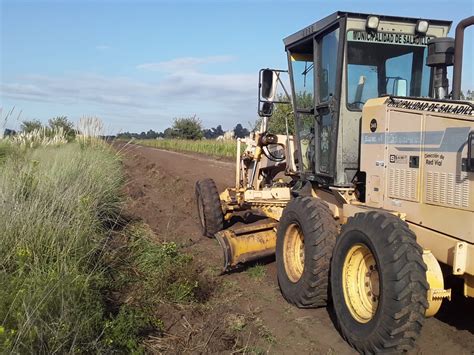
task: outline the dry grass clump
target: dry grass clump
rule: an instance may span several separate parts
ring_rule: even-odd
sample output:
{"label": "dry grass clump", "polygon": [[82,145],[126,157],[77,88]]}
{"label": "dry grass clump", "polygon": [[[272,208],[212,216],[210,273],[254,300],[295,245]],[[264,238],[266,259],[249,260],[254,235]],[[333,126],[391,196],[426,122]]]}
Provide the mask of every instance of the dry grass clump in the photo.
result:
{"label": "dry grass clump", "polygon": [[34,130],[30,132],[20,132],[10,138],[11,142],[20,146],[24,148],[33,148],[41,146],[55,146],[68,143],[67,137],[64,131],[61,127],[53,129],[50,129],[46,127],[42,127],[42,128]]}

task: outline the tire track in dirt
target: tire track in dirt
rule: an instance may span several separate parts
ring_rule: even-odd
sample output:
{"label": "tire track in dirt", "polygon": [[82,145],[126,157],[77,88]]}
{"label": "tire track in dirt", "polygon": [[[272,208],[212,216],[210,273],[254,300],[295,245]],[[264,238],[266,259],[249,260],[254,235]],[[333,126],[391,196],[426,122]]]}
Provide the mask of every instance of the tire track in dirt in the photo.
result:
{"label": "tire track in dirt", "polygon": [[[183,311],[190,323],[201,329],[207,348],[185,348],[186,352],[228,352],[236,351],[282,353],[298,353],[349,354],[354,352],[344,341],[335,328],[330,310],[324,308],[305,310],[298,309],[286,303],[280,293],[276,279],[275,263],[266,264],[263,278],[252,278],[248,270],[222,276],[218,275],[223,262],[220,247],[216,241],[201,236],[194,198],[194,184],[199,178],[212,177],[220,190],[234,183],[234,164],[230,161],[223,161],[196,155],[185,154],[132,145],[120,148],[123,153],[129,199],[128,209],[131,214],[144,220],[153,230],[160,240],[173,241],[183,246],[185,251],[193,256],[204,272],[211,274],[221,290],[212,297],[206,309],[192,316]],[[472,300],[460,300],[464,307],[456,310],[456,305],[443,305],[441,320],[432,317],[426,321],[416,348],[410,353],[452,353],[469,354],[474,352],[474,323],[472,316],[474,308]],[[175,327],[172,331],[179,333],[182,329]]]}

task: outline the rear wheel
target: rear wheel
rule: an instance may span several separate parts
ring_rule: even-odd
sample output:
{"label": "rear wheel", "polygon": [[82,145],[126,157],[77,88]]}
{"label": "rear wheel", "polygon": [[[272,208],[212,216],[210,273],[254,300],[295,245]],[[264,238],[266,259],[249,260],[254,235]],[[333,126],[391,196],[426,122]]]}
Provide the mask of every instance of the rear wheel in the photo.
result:
{"label": "rear wheel", "polygon": [[195,191],[197,204],[198,214],[202,230],[202,234],[208,237],[213,237],[215,233],[223,229],[223,224],[224,218],[218,191],[214,181],[211,179],[204,179],[197,182],[195,186]]}
{"label": "rear wheel", "polygon": [[287,301],[301,308],[325,306],[328,300],[329,268],[332,251],[338,231],[336,223],[326,203],[318,199],[310,197],[298,197],[289,202],[284,210],[278,226],[276,252],[278,282],[283,295]]}
{"label": "rear wheel", "polygon": [[344,226],[335,246],[331,266],[331,283],[332,297],[338,325],[343,337],[355,348],[362,353],[397,352],[411,348],[420,332],[427,306],[427,296],[428,284],[426,280],[426,267],[422,258],[422,248],[417,244],[415,236],[406,223],[391,214],[373,211],[366,213],[360,213],[349,219]]}

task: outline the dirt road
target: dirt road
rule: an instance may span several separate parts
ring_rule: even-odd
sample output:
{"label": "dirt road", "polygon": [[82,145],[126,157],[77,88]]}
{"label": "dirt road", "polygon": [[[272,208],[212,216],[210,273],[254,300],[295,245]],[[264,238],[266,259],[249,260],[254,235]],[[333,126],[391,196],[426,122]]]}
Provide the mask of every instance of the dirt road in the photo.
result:
{"label": "dirt road", "polygon": [[[161,240],[174,241],[180,245],[198,262],[203,272],[212,275],[214,286],[220,291],[213,291],[206,306],[191,316],[183,309],[178,309],[174,324],[167,328],[167,335],[178,338],[187,328],[190,338],[199,332],[205,341],[201,348],[186,348],[185,351],[200,352],[301,353],[348,354],[353,352],[335,329],[331,310],[327,308],[302,310],[289,305],[281,296],[276,279],[275,263],[271,262],[260,268],[252,268],[228,275],[219,275],[222,264],[221,250],[216,240],[201,237],[194,199],[194,185],[196,180],[207,177],[214,178],[220,190],[234,182],[233,162],[215,160],[210,158],[135,146],[122,148],[128,181],[127,190],[130,197],[129,209],[132,214],[148,223]],[[453,302],[445,304],[438,316],[427,320],[413,353],[445,353],[468,354],[474,353],[474,302],[456,294]]]}

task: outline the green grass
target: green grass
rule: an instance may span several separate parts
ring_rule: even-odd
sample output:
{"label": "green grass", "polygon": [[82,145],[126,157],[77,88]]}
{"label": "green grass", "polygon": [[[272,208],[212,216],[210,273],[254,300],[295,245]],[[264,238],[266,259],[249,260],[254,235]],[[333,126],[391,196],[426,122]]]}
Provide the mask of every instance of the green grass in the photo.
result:
{"label": "green grass", "polygon": [[257,264],[249,268],[247,272],[250,277],[256,280],[260,280],[265,276],[266,272],[265,266],[261,264]]}
{"label": "green grass", "polygon": [[136,223],[126,228],[125,233],[129,239],[125,247],[122,251],[122,256],[118,259],[125,263],[117,267],[123,279],[125,288],[138,290],[137,294],[132,292],[137,305],[155,307],[161,303],[172,303],[187,304],[195,302],[204,301],[206,297],[206,281],[194,267],[191,256],[181,253],[175,242],[155,243],[153,234],[146,225]]}
{"label": "green grass", "polygon": [[[155,140],[136,140],[134,143],[146,146],[162,149],[176,151],[197,153],[220,157],[235,158],[237,153],[237,143],[235,140],[229,141],[203,140],[193,140],[171,139],[159,139]],[[242,150],[244,145],[242,143]]]}
{"label": "green grass", "polygon": [[177,245],[170,243],[157,243],[153,234],[146,225],[137,222],[127,223],[122,214],[123,197],[121,193],[124,181],[119,156],[106,145],[98,141],[91,145],[86,142],[26,149],[0,140],[0,353],[111,353],[144,353],[142,341],[148,334],[160,335],[164,325],[156,311],[164,304],[190,304],[204,301],[209,293],[205,280],[193,267],[190,256],[181,253]]}

